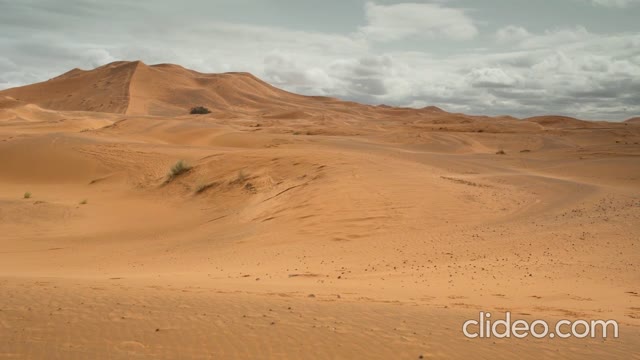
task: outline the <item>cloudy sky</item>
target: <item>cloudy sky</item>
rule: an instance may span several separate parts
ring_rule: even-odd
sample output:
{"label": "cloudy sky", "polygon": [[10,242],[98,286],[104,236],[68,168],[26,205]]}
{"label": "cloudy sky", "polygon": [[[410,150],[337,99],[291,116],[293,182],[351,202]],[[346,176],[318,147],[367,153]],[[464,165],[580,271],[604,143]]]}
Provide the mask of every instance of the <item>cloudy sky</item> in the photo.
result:
{"label": "cloudy sky", "polygon": [[46,80],[76,67],[88,69],[117,60],[141,60],[148,64],[175,63],[203,72],[248,71],[275,85],[298,93],[335,96],[365,103],[420,107],[433,104],[449,110],[476,114],[525,116],[553,113],[591,119],[623,120],[640,114],[640,0],[439,0],[407,2],[384,0],[371,1],[361,0],[180,0],[133,1],[125,0],[0,0],[0,89]]}

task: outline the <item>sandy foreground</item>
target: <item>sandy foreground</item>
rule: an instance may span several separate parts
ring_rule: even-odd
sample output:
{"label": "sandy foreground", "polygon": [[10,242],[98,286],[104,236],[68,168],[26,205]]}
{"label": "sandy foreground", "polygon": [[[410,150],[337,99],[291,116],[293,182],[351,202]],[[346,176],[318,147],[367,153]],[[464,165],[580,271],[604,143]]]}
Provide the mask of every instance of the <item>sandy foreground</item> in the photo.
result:
{"label": "sandy foreground", "polygon": [[[167,83],[191,85],[202,78],[167,65],[117,64],[97,72],[76,72],[38,87],[0,95],[0,358],[15,359],[367,358],[394,359],[443,358],[640,358],[640,123],[590,123],[568,118],[544,117],[527,120],[474,117],[446,113],[436,108],[415,110],[374,107],[278,92],[241,75],[243,87],[224,88],[233,99],[202,92],[202,101],[224,109],[205,116],[176,115],[188,102],[161,92],[171,88],[156,71],[175,75]],[[510,312],[522,319],[616,319],[620,325],[620,339],[466,339],[462,333],[463,321],[477,319],[479,311]],[[180,159],[192,167],[183,174],[168,178],[168,170]],[[253,91],[269,101],[270,107],[258,106],[245,96]],[[61,98],[49,103],[41,86],[53,86]],[[91,92],[102,80],[114,93]],[[71,90],[82,85],[86,96],[80,101]],[[120,91],[129,103],[108,102]],[[118,87],[118,79],[142,78]]]}

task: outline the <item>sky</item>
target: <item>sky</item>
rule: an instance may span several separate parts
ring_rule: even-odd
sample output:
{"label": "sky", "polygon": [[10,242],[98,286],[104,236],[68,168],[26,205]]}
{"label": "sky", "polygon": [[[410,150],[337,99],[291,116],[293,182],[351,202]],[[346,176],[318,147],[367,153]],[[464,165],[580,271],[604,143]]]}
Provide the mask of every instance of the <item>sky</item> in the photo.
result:
{"label": "sky", "polygon": [[117,60],[141,60],[147,64],[173,63],[202,72],[247,71],[278,87],[301,94],[333,96],[364,103],[417,107],[436,105],[448,111],[482,115],[511,115],[519,117],[554,114],[597,120],[623,120],[640,115],[640,0],[440,0],[405,2],[400,1],[332,0],[315,1],[293,0],[163,0],[147,1],[111,0],[0,0],[0,89],[43,81],[75,68],[90,69]]}

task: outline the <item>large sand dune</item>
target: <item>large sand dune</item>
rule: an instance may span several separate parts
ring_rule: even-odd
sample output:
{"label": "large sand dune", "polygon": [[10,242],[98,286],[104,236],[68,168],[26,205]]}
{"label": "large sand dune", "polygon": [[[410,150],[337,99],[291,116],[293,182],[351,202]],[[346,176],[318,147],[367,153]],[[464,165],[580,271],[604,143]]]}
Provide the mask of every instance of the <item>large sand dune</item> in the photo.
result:
{"label": "large sand dune", "polygon": [[[453,114],[434,107],[411,109],[363,105],[327,98],[299,96],[275,88],[248,74],[202,74],[174,65],[148,65],[138,62],[117,62],[90,71],[74,70],[46,82],[0,92],[0,337],[0,358],[118,359],[137,358],[452,358],[628,358],[639,355],[640,285],[640,127],[627,123],[593,122],[550,116],[522,120]],[[460,331],[463,321],[477,317],[478,311],[511,312],[525,319],[616,319],[621,325],[621,339],[467,340]],[[172,165],[182,158],[192,168],[174,177],[166,176]],[[187,115],[191,106],[209,106],[210,115]]]}
{"label": "large sand dune", "polygon": [[76,69],[45,82],[3,91],[0,94],[7,95],[19,100],[55,110],[72,110],[93,111],[137,115],[153,115],[170,116],[186,114],[194,104],[207,106],[218,111],[244,112],[261,110],[265,111],[272,110],[285,109],[290,112],[296,108],[309,106],[316,108],[338,101],[329,98],[301,96],[278,89],[247,73],[203,74],[177,65],[163,64],[149,66],[139,61],[134,62],[116,62],[88,71]]}

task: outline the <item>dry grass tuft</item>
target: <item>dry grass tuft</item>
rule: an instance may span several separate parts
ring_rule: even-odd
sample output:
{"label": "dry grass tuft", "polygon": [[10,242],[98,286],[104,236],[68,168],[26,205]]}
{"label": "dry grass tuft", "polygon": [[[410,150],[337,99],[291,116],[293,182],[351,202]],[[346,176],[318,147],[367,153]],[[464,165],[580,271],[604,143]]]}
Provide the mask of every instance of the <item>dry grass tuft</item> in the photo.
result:
{"label": "dry grass tuft", "polygon": [[171,167],[166,179],[165,183],[167,183],[171,181],[177,177],[189,171],[192,167],[189,165],[183,160],[179,160]]}

